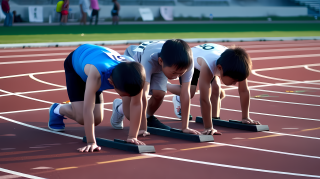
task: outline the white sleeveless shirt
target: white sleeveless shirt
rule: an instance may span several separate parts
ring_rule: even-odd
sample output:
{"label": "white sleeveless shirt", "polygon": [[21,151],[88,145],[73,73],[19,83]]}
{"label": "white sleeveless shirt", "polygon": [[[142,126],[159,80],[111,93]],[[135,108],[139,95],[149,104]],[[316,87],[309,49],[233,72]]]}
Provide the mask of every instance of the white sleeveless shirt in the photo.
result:
{"label": "white sleeveless shirt", "polygon": [[228,48],[224,46],[212,43],[206,43],[208,44],[204,44],[196,46],[192,48],[191,49],[193,54],[194,64],[194,68],[198,69],[200,71],[201,66],[198,63],[197,58],[200,57],[206,62],[209,68],[213,75],[214,76],[220,76],[220,72],[217,67],[217,61],[220,57],[223,52]]}

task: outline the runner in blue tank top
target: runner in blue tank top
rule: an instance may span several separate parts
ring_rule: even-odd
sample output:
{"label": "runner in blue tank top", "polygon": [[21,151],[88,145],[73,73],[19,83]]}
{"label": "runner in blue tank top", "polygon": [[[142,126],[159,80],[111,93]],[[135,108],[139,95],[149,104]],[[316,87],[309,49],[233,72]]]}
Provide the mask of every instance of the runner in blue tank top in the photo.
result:
{"label": "runner in blue tank top", "polygon": [[51,130],[58,131],[65,131],[65,126],[63,119],[67,117],[74,120],[84,126],[87,139],[87,146],[77,149],[81,152],[87,152],[102,149],[96,144],[95,135],[95,126],[102,122],[104,113],[103,108],[103,95],[101,94],[103,90],[113,89],[121,96],[132,96],[132,100],[128,109],[123,109],[132,111],[130,127],[127,142],[133,143],[139,145],[146,145],[137,139],[138,134],[145,136],[150,134],[143,130],[139,131],[141,121],[142,105],[142,91],[145,79],[145,71],[142,65],[136,62],[129,57],[122,55],[111,49],[94,45],[86,44],[79,47],[68,56],[64,62],[67,90],[71,104],[61,104],[55,103],[49,108],[50,116],[48,126]]}

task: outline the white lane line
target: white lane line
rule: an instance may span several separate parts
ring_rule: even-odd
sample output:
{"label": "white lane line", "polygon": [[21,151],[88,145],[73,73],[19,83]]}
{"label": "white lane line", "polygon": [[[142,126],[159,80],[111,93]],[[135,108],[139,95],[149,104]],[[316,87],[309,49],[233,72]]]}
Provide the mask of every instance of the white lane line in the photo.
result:
{"label": "white lane line", "polygon": [[320,50],[320,47],[310,47],[308,48],[287,48],[275,49],[271,49],[255,50],[248,50],[246,51],[250,54],[253,53],[257,53],[272,52],[279,52],[294,51],[307,51],[316,50]]}
{"label": "white lane line", "polygon": [[46,60],[33,60],[17,61],[12,61],[4,62],[0,62],[0,65],[13,64],[29,63],[35,63],[48,62],[63,61],[66,59],[48,59]]}
{"label": "white lane line", "polygon": [[274,67],[266,68],[256,69],[253,71],[263,71],[278,70],[284,69],[299,68],[303,68],[305,66],[320,66],[320,63],[314,63],[316,64],[312,64],[296,65],[290,66]]}
{"label": "white lane line", "polygon": [[294,47],[307,46],[311,46],[313,47],[317,45],[320,45],[319,43],[305,43],[301,44],[293,43],[287,43],[289,44],[285,43],[287,44],[275,44],[259,45],[241,45],[242,48],[261,48],[276,47],[291,47],[289,48]]}
{"label": "white lane line", "polygon": [[[298,86],[286,85],[289,84],[300,84],[298,83],[270,83],[255,81],[251,80],[247,80],[248,82],[262,84],[270,85],[271,84],[273,86],[288,87],[296,88],[311,89],[316,90],[320,90],[320,88],[310,87],[302,86]],[[302,83],[306,83],[308,82],[304,82]],[[318,81],[317,79],[316,81]]]}
{"label": "white lane line", "polygon": [[316,175],[303,174],[297,173],[286,172],[270,170],[261,169],[245,167],[230,165],[215,163],[200,161],[194,160],[168,156],[155,154],[149,154],[145,153],[147,154],[141,154],[144,155],[152,157],[157,157],[167,159],[180,161],[192,163],[207,165],[214,166],[229,168],[236,169],[251,171],[268,173],[285,175],[298,176],[316,178],[320,178],[320,176]]}
{"label": "white lane line", "polygon": [[35,75],[31,74],[28,76],[32,79],[41,83],[53,86],[64,88],[66,89],[66,87],[65,86],[59,85],[52,83],[47,82],[34,77],[34,76]]}
{"label": "white lane line", "polygon": [[276,93],[283,94],[292,95],[305,96],[316,97],[320,97],[319,95],[312,95],[308,94],[294,93],[281,92],[268,90],[264,90],[253,88],[251,89],[250,87],[250,90],[259,91],[265,92]]}
{"label": "white lane line", "polygon": [[59,73],[64,72],[64,70],[58,70],[56,71],[52,71],[42,72],[30,73],[22,74],[14,75],[4,76],[0,77],[0,79],[5,79],[9,78],[20,77],[32,75],[46,74]]}
{"label": "white lane line", "polygon": [[316,156],[304,155],[302,154],[290,153],[278,151],[270,150],[258,148],[249,147],[237,145],[221,143],[217,142],[210,142],[208,143],[222,145],[227,146],[239,148],[254,150],[266,152],[281,154],[294,156],[310,158],[316,159],[320,159],[320,157]]}
{"label": "white lane line", "polygon": [[[320,105],[314,104],[300,103],[292,102],[280,101],[272,100],[257,98],[252,97],[252,98],[249,99],[254,100],[262,101],[271,102],[279,103],[290,104],[303,105],[310,106],[314,106],[319,107]],[[230,95],[226,95],[228,94],[224,95],[227,97],[231,97],[240,98],[240,96]]]}
{"label": "white lane line", "polygon": [[31,175],[18,172],[2,168],[0,168],[0,171],[5,173],[9,173],[10,174],[19,176],[32,179],[46,179],[44,178]]}
{"label": "white lane line", "polygon": [[14,55],[0,56],[0,58],[21,58],[32,57],[36,57],[51,56],[55,56],[64,55],[68,55],[71,53],[69,52],[65,53],[67,52],[63,53],[52,53],[36,54],[30,54],[18,55]]}
{"label": "white lane line", "polygon": [[9,94],[13,94],[12,95],[24,98],[36,101],[45,103],[50,104],[54,104],[51,102],[47,101],[34,98],[30,97],[17,94],[13,93],[0,89],[0,93],[1,92]]}
{"label": "white lane line", "polygon": [[290,134],[284,133],[275,132],[267,131],[262,131],[266,133],[276,134],[289,136],[302,138],[313,139],[320,140],[320,138],[314,137],[305,136],[299,135]]}
{"label": "white lane line", "polygon": [[17,124],[27,127],[43,131],[56,134],[69,137],[77,139],[81,139],[82,141],[82,137],[77,136],[69,134],[68,134],[61,132],[57,132],[47,129],[39,127],[38,127],[31,125],[21,122],[10,119],[6,117],[0,116],[1,119]]}
{"label": "white lane line", "polygon": [[275,60],[284,59],[299,58],[315,57],[320,57],[320,54],[307,54],[303,55],[296,55],[280,56],[274,56],[262,57],[258,57],[252,58],[250,59],[256,61],[259,60]]}
{"label": "white lane line", "polygon": [[316,72],[320,73],[320,70],[318,70],[310,68],[306,65],[307,66],[304,66],[305,69]]}
{"label": "white lane line", "polygon": [[37,111],[44,110],[48,110],[49,108],[50,107],[46,108],[42,108],[32,109],[24,110],[12,111],[4,112],[0,112],[0,115],[7,114],[15,113],[28,112]]}
{"label": "white lane line", "polygon": [[[251,114],[263,115],[267,116],[271,116],[285,118],[289,118],[298,119],[305,120],[316,121],[320,121],[320,119],[305,118],[301,117],[287,116],[282,115],[270,114],[266,113],[252,112],[248,112]],[[240,110],[231,109],[225,108],[221,108],[221,110],[231,111],[236,112],[243,112]],[[200,105],[190,104],[190,106],[200,107]],[[168,102],[172,103],[172,101],[167,100],[163,100],[164,102]]]}
{"label": "white lane line", "polygon": [[17,92],[10,94],[8,94],[0,95],[0,97],[9,96],[11,96],[17,94],[28,94],[37,93],[46,92],[59,91],[67,89],[65,88],[58,88],[60,89],[56,89],[42,90],[33,91],[21,92]]}
{"label": "white lane line", "polygon": [[[58,48],[38,48],[22,49],[20,48],[16,49],[4,50],[0,50],[0,53],[17,52],[23,52],[40,51],[59,51],[70,50],[70,54],[71,50],[74,50],[78,47],[60,47]],[[109,45],[106,47],[113,49],[123,49],[128,47],[130,45],[115,46]]]}

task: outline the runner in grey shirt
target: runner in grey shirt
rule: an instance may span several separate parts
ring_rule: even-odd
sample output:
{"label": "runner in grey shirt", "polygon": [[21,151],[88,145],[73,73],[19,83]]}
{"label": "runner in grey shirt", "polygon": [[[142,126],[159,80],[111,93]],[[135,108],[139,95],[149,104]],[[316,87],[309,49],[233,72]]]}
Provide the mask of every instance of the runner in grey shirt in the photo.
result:
{"label": "runner in grey shirt", "polygon": [[[147,124],[141,124],[141,130],[146,128],[147,126],[167,129],[171,128],[163,124],[156,118],[155,119],[154,114],[161,105],[167,90],[167,85],[168,79],[174,80],[179,77],[182,84],[180,97],[182,105],[181,104],[182,120],[182,129],[184,133],[200,134],[200,132],[188,128],[188,122],[190,110],[190,84],[192,79],[194,68],[191,50],[187,43],[179,39],[172,39],[174,40],[160,41],[153,41],[145,42],[138,46],[129,46],[123,54],[131,57],[136,61],[140,63],[144,66],[146,74],[146,81],[144,89],[145,92],[143,98],[145,114],[142,114],[142,118],[147,117],[147,120],[142,120],[142,121],[147,121]],[[111,124],[115,127],[122,128],[123,113],[127,117],[131,112],[122,111],[122,100],[124,105],[128,105],[131,100],[125,99],[129,97],[123,97],[121,102],[114,104],[116,110],[111,118]],[[148,102],[147,100],[147,94],[152,95]]]}

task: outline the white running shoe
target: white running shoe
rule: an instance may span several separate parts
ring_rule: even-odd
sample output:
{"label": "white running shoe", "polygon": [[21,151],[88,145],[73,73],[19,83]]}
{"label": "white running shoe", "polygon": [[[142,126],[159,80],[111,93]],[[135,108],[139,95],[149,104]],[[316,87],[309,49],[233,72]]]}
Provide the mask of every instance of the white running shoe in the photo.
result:
{"label": "white running shoe", "polygon": [[177,99],[177,95],[174,95],[172,99],[172,101],[174,105],[174,112],[176,116],[180,119],[181,119],[181,104]]}
{"label": "white running shoe", "polygon": [[117,109],[118,106],[122,104],[122,100],[118,98],[113,101],[113,111],[112,115],[110,119],[110,122],[113,128],[116,129],[123,129],[123,123],[124,115],[119,113]]}

